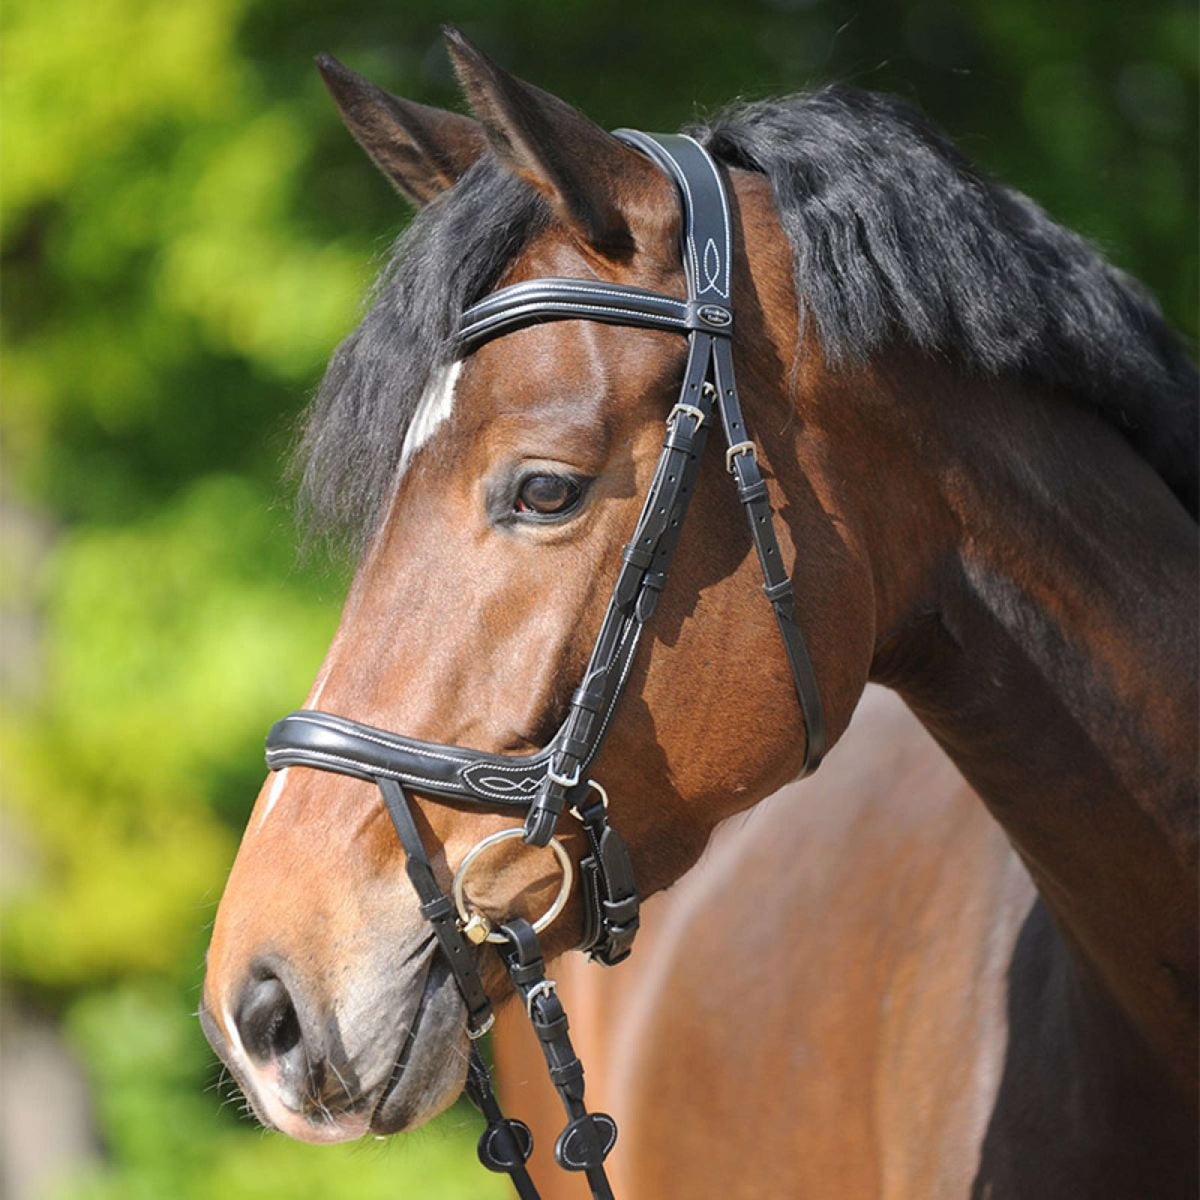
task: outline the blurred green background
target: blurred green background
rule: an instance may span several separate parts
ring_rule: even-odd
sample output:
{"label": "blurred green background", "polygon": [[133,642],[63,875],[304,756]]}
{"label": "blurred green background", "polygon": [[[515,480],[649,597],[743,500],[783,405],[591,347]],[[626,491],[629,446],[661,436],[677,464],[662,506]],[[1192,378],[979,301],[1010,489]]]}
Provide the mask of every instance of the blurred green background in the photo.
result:
{"label": "blurred green background", "polygon": [[503,64],[578,104],[603,124],[670,129],[734,96],[759,97],[834,78],[908,95],[944,124],[978,162],[1028,192],[1155,289],[1171,320],[1193,339],[1197,329],[1196,145],[1197,35],[1194,3],[1024,0],[695,0],[616,5],[567,0],[379,3],[375,0],[8,0],[3,9],[3,524],[2,909],[5,1180],[12,1198],[476,1197],[508,1193],[473,1163],[473,1117],[457,1109],[429,1130],[383,1145],[313,1150],[261,1132],[230,1102],[194,1019],[207,927],[262,771],[261,737],[270,720],[303,699],[334,625],[346,571],[326,562],[298,562],[282,462],[302,406],[407,212],[343,131],[310,62],[325,49],[392,90],[433,104],[458,104],[437,26],[451,19]]}

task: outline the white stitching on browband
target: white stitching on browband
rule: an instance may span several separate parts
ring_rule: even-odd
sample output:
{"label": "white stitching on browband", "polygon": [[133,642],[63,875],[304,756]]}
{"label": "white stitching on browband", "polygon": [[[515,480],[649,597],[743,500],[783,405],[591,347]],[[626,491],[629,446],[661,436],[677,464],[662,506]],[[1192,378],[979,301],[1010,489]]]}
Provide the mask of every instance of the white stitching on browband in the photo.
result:
{"label": "white stitching on browband", "polygon": [[652,313],[645,310],[597,304],[587,304],[561,299],[526,300],[518,305],[508,305],[475,319],[473,323],[460,331],[460,335],[477,325],[483,325],[516,314],[523,314],[533,309],[568,309],[589,312],[607,312],[625,316],[634,316],[686,325],[686,306],[680,304],[678,313]]}
{"label": "white stitching on browband", "polygon": [[446,792],[452,795],[460,795],[461,791],[453,784],[448,784],[430,777],[386,767],[379,767],[327,751],[308,749],[298,750],[282,748],[268,750],[265,757],[269,766],[274,769],[273,762],[284,757],[291,757],[288,766],[312,766],[314,760],[347,764],[356,768],[352,776],[369,778],[381,776],[401,782],[414,783],[419,788]]}
{"label": "white stitching on browband", "polygon": [[[389,749],[403,750],[452,763],[459,766],[467,766],[473,760],[458,758],[428,750],[416,748],[395,740],[389,741],[377,736],[357,730],[341,732],[347,732],[352,736],[361,738]],[[319,729],[328,729],[332,727],[325,723],[309,717],[293,716],[292,720],[310,725]]]}
{"label": "white stitching on browband", "polygon": [[546,310],[553,306],[555,310],[588,313],[602,312],[621,317],[636,317],[658,319],[673,326],[672,331],[686,332],[686,318],[682,316],[677,318],[667,314],[649,314],[643,311],[600,305],[575,304],[568,301],[531,301],[523,305],[506,308],[478,319],[473,324],[460,328],[458,338],[464,340],[472,336],[477,332],[498,324],[503,324],[505,320],[524,315],[530,311]]}
{"label": "white stitching on browband", "polygon": [[681,137],[697,146],[701,153],[701,157],[712,173],[717,185],[717,191],[722,203],[724,219],[725,249],[725,265],[726,286],[724,290],[717,288],[718,293],[728,299],[731,281],[729,277],[729,267],[731,263],[731,229],[732,223],[725,189],[715,165],[713,158],[697,140],[689,135],[682,134]]}
{"label": "white stitching on browband", "polygon": [[524,281],[498,290],[471,307],[475,308],[489,303],[497,296],[504,295],[511,296],[543,287],[560,288],[582,293],[600,295],[626,300],[636,298],[651,302],[677,306],[682,310],[686,309],[686,301],[679,298],[638,288],[631,288],[627,290],[617,290],[613,288],[601,288],[586,282],[566,279]]}

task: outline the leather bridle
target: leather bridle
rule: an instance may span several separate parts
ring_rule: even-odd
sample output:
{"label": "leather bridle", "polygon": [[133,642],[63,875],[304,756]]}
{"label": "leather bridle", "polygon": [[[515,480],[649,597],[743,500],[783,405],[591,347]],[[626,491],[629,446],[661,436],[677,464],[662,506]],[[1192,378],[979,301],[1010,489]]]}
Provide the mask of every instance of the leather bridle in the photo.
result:
{"label": "leather bridle", "polygon": [[[608,820],[606,795],[588,773],[606,737],[642,632],[664,588],[709,431],[717,417],[726,439],[726,464],[744,506],[764,579],[764,591],[775,613],[807,732],[803,774],[815,771],[825,748],[823,717],[817,682],[796,617],[791,582],[782,560],[766,488],[739,404],[732,358],[733,313],[730,300],[732,226],[723,179],[708,152],[690,137],[619,130],[615,136],[655,161],[677,184],[683,213],[682,250],[689,297],[684,300],[625,285],[546,277],[501,288],[463,313],[455,345],[464,357],[485,341],[538,322],[581,318],[679,333],[688,337],[688,354],[679,398],[668,416],[662,450],[583,678],[560,729],[544,748],[531,755],[510,757],[406,737],[324,712],[300,710],[275,723],[266,740],[266,762],[272,770],[301,765],[366,779],[378,785],[406,855],[407,871],[468,1009],[468,1034],[478,1039],[494,1019],[471,942],[495,941],[534,1027],[569,1119],[554,1148],[561,1167],[586,1172],[594,1196],[612,1198],[603,1163],[617,1136],[612,1118],[583,1107],[583,1068],[571,1047],[565,1013],[546,974],[534,926],[519,918],[495,928],[481,915],[467,912],[463,878],[480,850],[518,832],[530,846],[554,845],[565,875],[555,914],[571,885],[571,862],[552,835],[566,807],[581,820],[589,849],[580,863],[585,921],[581,949],[606,966],[627,958],[638,926],[639,897],[627,848]],[[437,883],[403,789],[524,813],[524,828],[492,835],[469,853],[455,877],[456,905]],[[533,1143],[527,1126],[501,1115],[486,1066],[473,1044],[466,1089],[489,1122],[478,1147],[484,1166],[509,1173],[522,1198],[537,1197],[524,1165]]]}

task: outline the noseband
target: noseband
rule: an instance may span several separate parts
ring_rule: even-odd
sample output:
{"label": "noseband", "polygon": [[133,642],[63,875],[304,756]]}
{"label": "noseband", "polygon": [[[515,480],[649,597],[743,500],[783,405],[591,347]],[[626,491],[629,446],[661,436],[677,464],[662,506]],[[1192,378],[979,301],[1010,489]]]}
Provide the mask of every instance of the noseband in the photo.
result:
{"label": "noseband", "polygon": [[[554,1148],[561,1167],[585,1172],[595,1198],[612,1198],[603,1163],[616,1138],[616,1124],[604,1113],[588,1113],[583,1103],[583,1069],[570,1044],[565,1014],[545,970],[534,926],[518,918],[495,928],[481,915],[467,912],[464,888],[466,871],[497,834],[470,851],[454,880],[455,904],[436,881],[403,789],[524,814],[523,840],[531,846],[553,845],[565,875],[555,914],[571,888],[570,860],[553,836],[561,813],[569,807],[583,825],[589,850],[579,864],[585,916],[581,949],[606,966],[627,958],[638,926],[639,897],[627,848],[608,820],[606,795],[587,774],[608,732],[643,630],[665,585],[709,430],[718,418],[726,441],[726,466],[737,484],[794,681],[807,736],[802,774],[816,770],[825,747],[823,717],[817,682],[796,617],[791,583],[781,557],[766,486],[744,423],[734,378],[730,292],[732,226],[724,184],[709,153],[690,137],[621,130],[615,136],[655,161],[677,184],[683,213],[682,252],[689,297],[687,301],[630,286],[551,277],[502,287],[463,313],[455,345],[460,356],[505,333],[544,321],[582,319],[675,332],[688,338],[688,355],[679,399],[668,416],[662,450],[583,678],[559,731],[544,748],[531,755],[509,757],[410,738],[323,712],[298,710],[275,724],[267,737],[266,760],[272,770],[301,765],[361,778],[378,785],[407,857],[407,872],[465,1001],[471,1038],[482,1036],[494,1020],[471,943],[495,941],[534,1027],[569,1119]],[[484,1166],[509,1173],[523,1200],[537,1196],[524,1166],[533,1143],[527,1126],[500,1114],[487,1068],[473,1045],[466,1089],[488,1121],[478,1149]]]}

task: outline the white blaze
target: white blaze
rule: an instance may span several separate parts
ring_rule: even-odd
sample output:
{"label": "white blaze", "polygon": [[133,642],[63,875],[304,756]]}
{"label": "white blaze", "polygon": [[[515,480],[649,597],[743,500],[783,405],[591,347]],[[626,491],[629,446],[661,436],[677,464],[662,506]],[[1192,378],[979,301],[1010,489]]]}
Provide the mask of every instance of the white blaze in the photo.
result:
{"label": "white blaze", "polygon": [[274,808],[285,785],[289,768],[285,768],[277,773],[267,797],[266,804],[260,820],[258,828],[261,829]]}
{"label": "white blaze", "polygon": [[[453,409],[455,388],[462,365],[461,359],[435,372],[418,404],[403,443],[399,469],[402,474],[412,458],[433,435],[439,426],[449,418]],[[286,784],[288,768],[277,773],[270,790],[257,828],[261,829],[272,812]],[[327,663],[305,705],[309,708],[316,709],[328,677]]]}
{"label": "white blaze", "polygon": [[455,389],[462,365],[462,360],[457,360],[435,373],[419,402],[403,443],[399,469],[403,473],[412,458],[429,440],[441,424],[448,419],[453,410]]}

